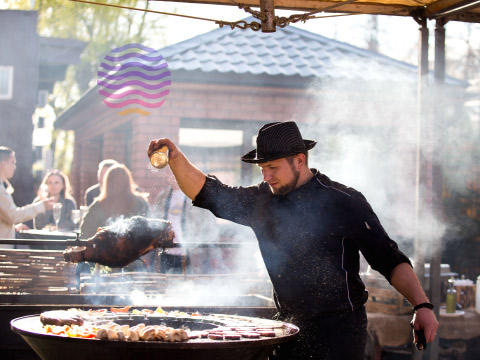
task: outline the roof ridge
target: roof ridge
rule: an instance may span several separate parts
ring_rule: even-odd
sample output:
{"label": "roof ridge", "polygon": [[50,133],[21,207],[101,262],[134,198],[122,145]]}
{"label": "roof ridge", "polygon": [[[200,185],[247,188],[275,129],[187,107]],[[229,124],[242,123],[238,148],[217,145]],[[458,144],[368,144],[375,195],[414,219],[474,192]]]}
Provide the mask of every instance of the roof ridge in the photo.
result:
{"label": "roof ridge", "polygon": [[[385,66],[387,74],[385,78],[397,78],[397,81],[406,81],[413,82],[417,81],[417,77],[413,76],[417,70],[417,66],[388,56],[377,52],[362,48],[290,25],[283,28],[279,28],[273,33],[268,33],[255,32],[249,29],[232,29],[227,25],[158,50],[172,66],[172,69],[199,70],[204,66],[210,71],[272,75],[278,75],[308,77],[339,77],[348,76],[346,72],[356,73],[359,78],[366,76],[366,70],[370,68],[374,72]],[[219,47],[211,45],[220,39],[226,39],[220,46],[230,47],[232,56],[236,56],[236,64],[228,66],[220,61],[213,51]],[[250,62],[248,57],[253,51],[259,59],[264,59],[266,63],[258,62],[254,63]],[[464,81],[447,76],[449,82],[464,86]],[[256,20],[252,15],[238,21],[250,22]],[[259,54],[258,45],[270,50],[268,54],[264,51]],[[373,63],[369,65],[358,61],[357,56]],[[300,37],[300,39],[290,39],[292,35]],[[189,55],[182,58],[182,52]],[[379,72],[379,78],[384,79]]]}

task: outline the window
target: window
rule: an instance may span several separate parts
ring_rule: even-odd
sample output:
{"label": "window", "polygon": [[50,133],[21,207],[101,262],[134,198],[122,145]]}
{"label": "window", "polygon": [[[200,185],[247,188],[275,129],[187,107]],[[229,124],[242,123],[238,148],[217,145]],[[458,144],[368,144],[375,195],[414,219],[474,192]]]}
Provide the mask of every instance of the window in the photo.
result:
{"label": "window", "polygon": [[13,70],[13,66],[0,66],[0,99],[2,99],[7,100],[12,98]]}

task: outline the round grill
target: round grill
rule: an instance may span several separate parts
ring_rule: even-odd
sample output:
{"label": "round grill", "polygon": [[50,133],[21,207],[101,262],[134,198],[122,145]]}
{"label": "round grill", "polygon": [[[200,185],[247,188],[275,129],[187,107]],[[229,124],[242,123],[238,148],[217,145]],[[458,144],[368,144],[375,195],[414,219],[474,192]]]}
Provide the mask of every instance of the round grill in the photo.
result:
{"label": "round grill", "polygon": [[[40,315],[31,315],[11,320],[11,330],[20,335],[42,359],[49,360],[62,359],[77,360],[84,360],[94,358],[105,360],[162,358],[162,360],[197,359],[219,360],[223,359],[234,360],[267,359],[277,345],[293,340],[300,330],[294,325],[286,323],[275,322],[275,337],[261,337],[257,339],[243,338],[239,340],[213,340],[209,338],[197,338],[182,342],[168,342],[146,341],[131,342],[76,338],[46,334],[40,321]],[[121,325],[127,325],[131,327],[140,323],[147,325],[164,325],[175,328],[182,328],[192,330],[209,330],[221,327],[232,326],[236,321],[248,319],[252,324],[262,324],[267,320],[259,318],[226,316],[219,314],[210,314],[197,317],[179,317],[151,316],[141,317],[120,315],[107,319]]]}

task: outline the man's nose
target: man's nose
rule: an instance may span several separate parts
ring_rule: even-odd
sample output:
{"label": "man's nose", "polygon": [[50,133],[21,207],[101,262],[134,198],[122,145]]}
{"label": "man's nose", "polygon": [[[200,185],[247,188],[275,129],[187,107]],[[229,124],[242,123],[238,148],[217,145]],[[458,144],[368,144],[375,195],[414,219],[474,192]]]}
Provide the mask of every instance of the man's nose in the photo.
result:
{"label": "man's nose", "polygon": [[263,178],[265,182],[269,182],[267,181],[270,180],[272,176],[271,177],[271,172],[269,171],[264,170],[263,173]]}

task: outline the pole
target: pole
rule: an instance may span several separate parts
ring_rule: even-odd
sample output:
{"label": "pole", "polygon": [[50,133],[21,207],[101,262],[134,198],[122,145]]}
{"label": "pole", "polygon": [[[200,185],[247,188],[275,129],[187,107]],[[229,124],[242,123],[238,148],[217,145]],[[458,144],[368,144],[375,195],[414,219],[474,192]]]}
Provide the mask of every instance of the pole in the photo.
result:
{"label": "pole", "polygon": [[[427,19],[423,17],[414,18],[420,26],[419,29],[418,65],[417,106],[416,163],[415,188],[415,228],[414,251],[414,263],[416,274],[424,289],[426,288],[425,273],[425,252],[427,240],[424,235],[424,227],[420,220],[425,210],[422,199],[423,195],[422,191],[424,182],[424,177],[423,166],[424,162],[422,150],[425,127],[427,121],[426,96],[428,85],[428,45],[429,31],[427,25]],[[417,351],[412,344],[412,360],[420,360],[423,356],[423,351]]]}
{"label": "pole", "polygon": [[[445,75],[445,26],[446,21],[443,18],[436,20],[435,36],[434,85],[434,98],[432,103],[434,116],[432,130],[433,151],[432,156],[433,167],[432,171],[433,209],[437,218],[440,214],[443,183],[441,170],[441,147],[439,146],[441,142],[441,136],[440,129],[443,128],[445,109],[443,100],[446,99],[443,95],[444,91]],[[438,319],[439,317],[441,282],[441,270],[442,240],[440,234],[434,237],[431,243],[430,278],[430,299],[435,307],[435,312]],[[437,336],[432,344],[430,351],[430,360],[437,360],[439,356],[439,338]]]}
{"label": "pole", "polygon": [[262,32],[276,32],[275,9],[274,0],[260,0],[261,27]]}

